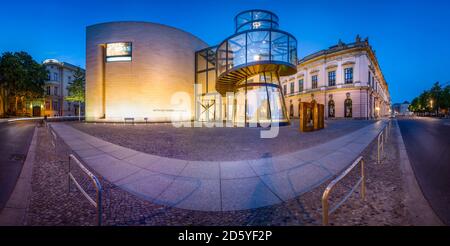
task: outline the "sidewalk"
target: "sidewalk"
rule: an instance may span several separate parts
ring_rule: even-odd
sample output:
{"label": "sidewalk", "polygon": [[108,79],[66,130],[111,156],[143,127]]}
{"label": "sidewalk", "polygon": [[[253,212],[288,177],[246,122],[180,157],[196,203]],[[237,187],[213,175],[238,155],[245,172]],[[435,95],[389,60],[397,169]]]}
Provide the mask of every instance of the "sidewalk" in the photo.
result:
{"label": "sidewalk", "polygon": [[212,211],[221,211],[240,210],[267,206],[279,203],[296,197],[320,185],[350,165],[370,143],[377,135],[384,125],[382,120],[344,136],[314,147],[285,155],[246,161],[214,162],[198,161],[188,161],[157,156],[143,153],[116,145],[99,139],[77,130],[63,123],[52,123],[52,127],[61,139],[92,169],[109,181],[122,188],[145,199],[155,203],[193,210]]}

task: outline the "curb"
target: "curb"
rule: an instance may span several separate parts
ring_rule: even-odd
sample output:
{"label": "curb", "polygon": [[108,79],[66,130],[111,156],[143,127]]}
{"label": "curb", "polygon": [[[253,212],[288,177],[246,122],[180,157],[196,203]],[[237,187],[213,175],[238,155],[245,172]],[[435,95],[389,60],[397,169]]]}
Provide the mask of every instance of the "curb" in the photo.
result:
{"label": "curb", "polygon": [[34,161],[36,152],[37,140],[37,127],[35,127],[33,136],[27,155],[26,159],[23,165],[22,170],[16,184],[14,189],[9,199],[0,214],[0,226],[17,226],[26,225],[26,220],[32,189],[31,185],[33,166]]}
{"label": "curb", "polygon": [[407,152],[404,144],[403,139],[397,120],[395,120],[396,124],[397,141],[399,149],[400,159],[400,168],[402,173],[403,179],[403,187],[405,191],[405,196],[404,198],[406,210],[410,213],[411,217],[411,221],[413,225],[418,226],[445,226],[442,222],[434,212],[428,202],[423,195],[422,191],[417,181],[413,170],[411,166]]}

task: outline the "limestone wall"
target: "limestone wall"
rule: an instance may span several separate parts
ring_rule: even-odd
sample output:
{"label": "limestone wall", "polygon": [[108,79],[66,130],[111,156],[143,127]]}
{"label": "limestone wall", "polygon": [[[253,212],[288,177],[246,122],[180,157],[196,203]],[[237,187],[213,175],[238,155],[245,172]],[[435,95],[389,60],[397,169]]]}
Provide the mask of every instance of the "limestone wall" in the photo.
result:
{"label": "limestone wall", "polygon": [[[87,27],[86,54],[86,116],[89,121],[100,120],[104,116],[106,121],[123,121],[124,117],[132,117],[139,121],[147,117],[149,121],[170,121],[173,112],[179,112],[189,119],[194,116],[194,81],[195,51],[207,47],[206,43],[194,36],[181,30],[164,25],[142,22],[110,22]],[[118,62],[105,62],[105,44],[114,42],[132,42],[132,61]],[[189,97],[188,101],[171,102],[172,95],[177,92],[185,92]]]}

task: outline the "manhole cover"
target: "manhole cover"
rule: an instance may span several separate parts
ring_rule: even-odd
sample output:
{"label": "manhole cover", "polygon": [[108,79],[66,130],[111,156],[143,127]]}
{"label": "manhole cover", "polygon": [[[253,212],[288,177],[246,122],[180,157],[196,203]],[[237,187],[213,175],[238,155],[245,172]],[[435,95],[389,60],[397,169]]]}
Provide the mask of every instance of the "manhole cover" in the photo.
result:
{"label": "manhole cover", "polygon": [[27,155],[19,154],[12,154],[9,159],[13,161],[21,161],[25,160],[26,156]]}

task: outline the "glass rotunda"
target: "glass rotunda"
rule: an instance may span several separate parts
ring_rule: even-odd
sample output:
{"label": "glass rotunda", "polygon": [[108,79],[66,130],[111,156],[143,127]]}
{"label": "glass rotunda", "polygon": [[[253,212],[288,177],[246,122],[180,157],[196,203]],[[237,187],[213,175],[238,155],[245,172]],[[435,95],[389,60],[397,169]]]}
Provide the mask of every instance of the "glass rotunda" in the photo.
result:
{"label": "glass rotunda", "polygon": [[[284,102],[280,81],[280,77],[296,74],[297,54],[297,40],[290,34],[279,29],[278,18],[274,13],[263,10],[250,10],[239,13],[235,18],[235,33],[213,48],[214,60],[209,57],[210,65],[214,66],[216,75],[214,83],[215,89],[225,99],[227,106],[223,108],[225,120],[232,120],[235,124],[246,125],[266,125],[272,123],[287,124],[289,121]],[[203,51],[205,53],[212,53]]]}

